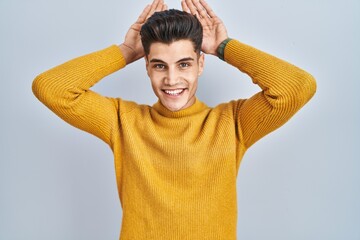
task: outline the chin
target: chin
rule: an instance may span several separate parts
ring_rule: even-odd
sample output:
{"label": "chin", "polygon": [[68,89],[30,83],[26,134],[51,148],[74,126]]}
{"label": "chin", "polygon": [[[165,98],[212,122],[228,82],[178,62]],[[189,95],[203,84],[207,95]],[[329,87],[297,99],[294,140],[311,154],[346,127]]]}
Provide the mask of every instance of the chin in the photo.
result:
{"label": "chin", "polygon": [[185,89],[184,91],[179,94],[174,95],[170,95],[166,93],[166,92],[162,90],[158,92],[158,97],[160,100],[163,106],[167,108],[170,111],[174,112],[182,110],[191,106],[195,101],[195,97],[194,95],[190,93],[189,89]]}

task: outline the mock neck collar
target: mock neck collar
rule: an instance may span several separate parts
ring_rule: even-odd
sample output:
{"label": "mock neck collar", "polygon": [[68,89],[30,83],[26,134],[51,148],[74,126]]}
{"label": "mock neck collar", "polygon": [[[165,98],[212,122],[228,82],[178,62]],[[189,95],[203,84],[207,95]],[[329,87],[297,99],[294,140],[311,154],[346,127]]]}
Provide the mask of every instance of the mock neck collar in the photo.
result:
{"label": "mock neck collar", "polygon": [[153,109],[159,113],[160,115],[171,118],[178,118],[190,116],[200,112],[208,108],[204,103],[200,101],[196,98],[194,103],[190,106],[188,108],[177,111],[171,111],[164,106],[159,100],[153,105]]}

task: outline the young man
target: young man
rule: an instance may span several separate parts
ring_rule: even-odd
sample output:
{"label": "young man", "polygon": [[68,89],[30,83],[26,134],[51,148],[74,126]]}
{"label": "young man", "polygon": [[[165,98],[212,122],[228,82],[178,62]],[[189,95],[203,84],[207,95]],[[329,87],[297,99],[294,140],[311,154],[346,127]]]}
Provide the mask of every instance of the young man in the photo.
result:
{"label": "young man", "polygon": [[[110,146],[114,154],[117,182],[123,213],[120,240],[202,239],[236,239],[237,214],[236,179],[241,159],[248,148],[261,138],[282,125],[294,115],[315,93],[316,83],[310,74],[284,61],[228,37],[225,26],[204,0],[187,0],[182,2],[183,11],[169,10],[162,0],[156,0],[146,7],[135,24],[131,26],[123,43],[69,61],[37,76],[33,83],[33,92],[41,101],[60,117],[74,126],[97,136]],[[262,90],[250,98],[235,100],[210,108],[196,98],[198,76],[203,72],[204,54],[211,54],[216,56],[249,75]],[[152,106],[141,105],[118,98],[103,97],[89,88],[108,75],[145,56],[147,72],[159,101]]]}

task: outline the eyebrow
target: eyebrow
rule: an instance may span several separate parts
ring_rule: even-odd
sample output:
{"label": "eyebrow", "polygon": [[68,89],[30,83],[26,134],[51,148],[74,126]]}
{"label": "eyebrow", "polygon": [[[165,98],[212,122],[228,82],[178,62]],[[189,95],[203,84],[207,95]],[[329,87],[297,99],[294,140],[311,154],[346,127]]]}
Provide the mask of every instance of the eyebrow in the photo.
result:
{"label": "eyebrow", "polygon": [[[190,57],[185,57],[187,58],[183,58],[177,61],[176,63],[178,63],[186,61],[194,61],[194,59]],[[166,63],[166,62],[160,59],[159,59],[154,58],[150,60],[150,63],[154,63],[158,62],[167,64]]]}

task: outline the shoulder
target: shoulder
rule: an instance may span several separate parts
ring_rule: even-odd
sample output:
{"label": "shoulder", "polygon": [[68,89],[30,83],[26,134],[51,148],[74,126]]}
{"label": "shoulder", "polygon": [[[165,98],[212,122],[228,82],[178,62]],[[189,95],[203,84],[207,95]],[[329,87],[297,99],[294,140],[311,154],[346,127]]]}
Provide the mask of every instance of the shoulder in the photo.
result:
{"label": "shoulder", "polygon": [[125,100],[120,98],[116,98],[120,115],[128,115],[130,114],[139,115],[137,114],[142,115],[146,113],[149,113],[151,108],[149,105],[144,104],[140,104],[133,101]]}
{"label": "shoulder", "polygon": [[229,116],[227,117],[234,118],[237,114],[239,109],[246,99],[239,99],[237,100],[232,100],[228,102],[221,103],[216,106],[212,109],[212,113],[215,114],[225,116]]}

